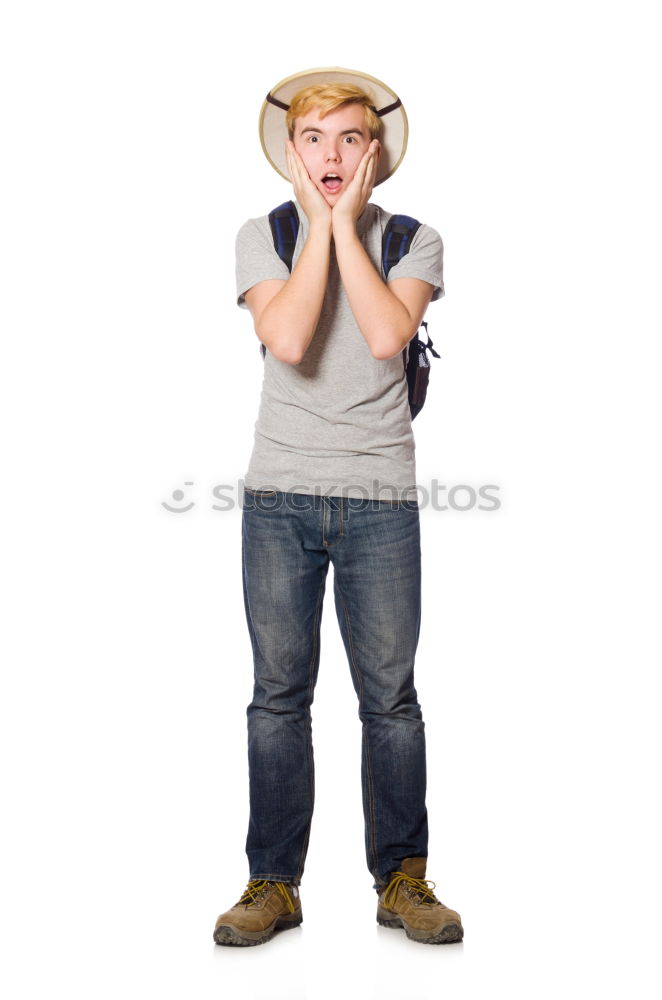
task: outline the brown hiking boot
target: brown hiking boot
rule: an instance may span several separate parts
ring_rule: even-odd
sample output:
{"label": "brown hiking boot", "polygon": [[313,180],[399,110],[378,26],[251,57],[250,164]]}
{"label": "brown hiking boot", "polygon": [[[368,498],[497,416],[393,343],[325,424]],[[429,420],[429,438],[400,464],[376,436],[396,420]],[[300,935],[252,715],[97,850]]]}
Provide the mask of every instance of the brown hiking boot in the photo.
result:
{"label": "brown hiking boot", "polygon": [[270,940],[276,929],[286,929],[297,926],[302,922],[301,904],[297,887],[286,883],[261,880],[250,880],[246,889],[238,902],[229,910],[218,917],[213,936],[214,941],[219,945],[254,946]]}
{"label": "brown hiking boot", "polygon": [[463,930],[460,915],[440,902],[433,893],[435,885],[425,880],[426,858],[409,858],[402,861],[401,870],[392,873],[388,883],[379,896],[377,920],[380,925],[395,928],[403,928],[410,939],[424,943],[437,944],[463,941]]}

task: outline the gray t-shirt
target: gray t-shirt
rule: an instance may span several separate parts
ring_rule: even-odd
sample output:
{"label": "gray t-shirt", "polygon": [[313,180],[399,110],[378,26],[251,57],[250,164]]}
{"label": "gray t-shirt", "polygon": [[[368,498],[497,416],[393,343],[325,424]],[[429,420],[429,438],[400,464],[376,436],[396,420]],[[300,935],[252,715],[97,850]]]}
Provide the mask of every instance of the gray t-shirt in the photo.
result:
{"label": "gray t-shirt", "polygon": [[[266,350],[261,398],[251,458],[245,478],[245,487],[316,495],[387,499],[416,499],[415,447],[402,354],[387,360],[375,360],[358,326],[342,285],[332,242],[327,288],[317,329],[299,366],[280,361]],[[236,242],[237,305],[247,309],[243,293],[259,282],[271,279],[288,279],[291,273],[275,252],[268,216],[248,220],[238,231]],[[434,285],[433,302],[443,296],[443,245],[439,233],[423,224],[414,236],[409,252],[389,272],[389,281],[402,277],[416,277]],[[391,214],[369,202],[357,223],[357,235],[382,277],[381,255],[382,235]],[[295,266],[308,234],[308,219],[299,204],[295,202],[301,220],[293,260]]]}

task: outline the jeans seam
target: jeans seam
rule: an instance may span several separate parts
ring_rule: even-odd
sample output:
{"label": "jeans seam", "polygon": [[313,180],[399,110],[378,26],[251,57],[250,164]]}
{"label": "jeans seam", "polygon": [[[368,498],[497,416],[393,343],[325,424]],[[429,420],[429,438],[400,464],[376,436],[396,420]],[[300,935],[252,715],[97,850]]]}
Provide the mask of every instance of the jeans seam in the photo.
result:
{"label": "jeans seam", "polygon": [[[366,767],[366,775],[368,790],[368,808],[370,823],[370,842],[374,866],[377,860],[376,831],[375,797],[370,754],[368,728],[362,720],[363,730],[363,738],[365,747]],[[350,653],[350,665],[358,679],[359,687],[359,712],[362,708],[364,688],[363,679],[356,665],[351,626],[346,602],[340,585],[338,582],[338,591],[341,597],[347,630]]]}
{"label": "jeans seam", "polygon": [[[325,572],[319,588],[318,596],[313,627],[313,649],[309,667],[309,673],[308,696],[307,701],[309,706],[314,690],[315,683],[314,674],[314,667],[319,654],[319,624],[327,573]],[[311,816],[302,846],[297,869],[297,878],[301,877],[309,843],[310,833],[312,822],[312,808]],[[314,795],[315,791],[314,776],[314,758],[311,741],[308,740],[306,750],[308,758],[310,773],[310,784],[311,806],[314,806]]]}

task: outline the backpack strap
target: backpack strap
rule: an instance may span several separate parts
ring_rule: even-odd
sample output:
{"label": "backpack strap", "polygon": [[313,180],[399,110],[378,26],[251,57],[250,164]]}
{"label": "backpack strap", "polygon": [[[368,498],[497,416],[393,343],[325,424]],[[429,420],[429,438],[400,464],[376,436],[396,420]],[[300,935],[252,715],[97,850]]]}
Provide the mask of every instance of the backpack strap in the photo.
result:
{"label": "backpack strap", "polygon": [[[384,231],[382,241],[382,266],[386,279],[390,271],[409,251],[413,239],[421,224],[417,219],[406,215],[398,214],[390,216]],[[290,200],[278,206],[269,213],[269,220],[275,251],[291,272],[300,221],[294,202]],[[402,352],[404,368],[408,378],[416,374],[417,365],[430,366],[425,353],[428,348],[435,357],[439,357],[428,334],[428,345],[419,345],[423,356],[420,362],[416,359],[418,355],[410,354],[409,345]],[[260,347],[263,359],[266,354],[265,344]],[[424,321],[425,330],[427,335],[427,325]],[[418,340],[417,333],[412,340]],[[411,360],[410,371],[407,369]]]}
{"label": "backpack strap", "polygon": [[387,278],[391,268],[400,261],[402,257],[408,253],[414,236],[422,224],[412,217],[405,215],[391,215],[384,231],[382,242],[382,264],[385,278]]}
{"label": "backpack strap", "polygon": [[436,358],[440,358],[440,356],[436,350],[434,350],[433,343],[429,335],[427,322],[423,319],[422,325],[425,329],[426,334],[427,338],[427,344],[423,345],[425,350],[430,350],[430,353]]}
{"label": "backpack strap", "polygon": [[[417,331],[402,352],[404,371],[408,386],[408,395],[411,418],[415,418],[423,407],[425,402],[429,380],[430,362],[427,355],[428,349],[435,358],[440,358],[428,333],[427,323],[424,319],[421,324],[425,329],[427,345],[420,339]],[[408,253],[413,239],[421,224],[418,220],[406,215],[392,215],[389,220],[384,231],[382,243],[382,265],[385,278],[388,278],[389,270]]]}
{"label": "backpack strap", "polygon": [[[294,252],[297,239],[300,221],[294,202],[289,200],[274,208],[268,215],[275,250],[280,258],[286,265],[291,273]],[[266,346],[261,343],[260,348],[263,360],[266,355]]]}
{"label": "backpack strap", "polygon": [[291,272],[293,258],[299,227],[299,217],[294,202],[290,200],[273,209],[269,214],[269,220],[275,249],[278,255]]}
{"label": "backpack strap", "polygon": [[[382,242],[382,263],[385,276],[387,278],[391,268],[398,263],[409,250],[414,236],[422,224],[413,217],[399,214],[390,216],[384,232]],[[294,202],[290,200],[273,209],[268,216],[275,250],[291,272],[293,258],[299,227],[299,218]]]}
{"label": "backpack strap", "polygon": [[[414,236],[422,224],[413,217],[401,214],[397,214],[390,217],[384,230],[382,242],[382,265],[385,279],[387,279],[391,268],[401,260],[409,251]],[[406,372],[410,355],[409,344],[402,351],[403,363]]]}

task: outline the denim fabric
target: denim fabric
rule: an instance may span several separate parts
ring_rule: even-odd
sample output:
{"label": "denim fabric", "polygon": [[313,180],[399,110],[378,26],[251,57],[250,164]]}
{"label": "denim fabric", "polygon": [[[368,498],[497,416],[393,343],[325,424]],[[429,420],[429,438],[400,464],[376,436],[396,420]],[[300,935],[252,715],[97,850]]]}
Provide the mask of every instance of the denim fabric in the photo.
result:
{"label": "denim fabric", "polygon": [[366,858],[376,889],[383,886],[405,857],[427,857],[426,762],[424,724],[414,685],[414,663],[420,628],[421,566],[419,508],[416,500],[377,500],[244,489],[242,517],[242,564],[245,607],[254,660],[254,692],[247,710],[250,814],[246,846],[251,877],[299,883],[304,869],[314,804],[314,773],[311,710],[320,657],[320,626],[329,561],[333,562],[335,606],[362,720],[362,780]]}

